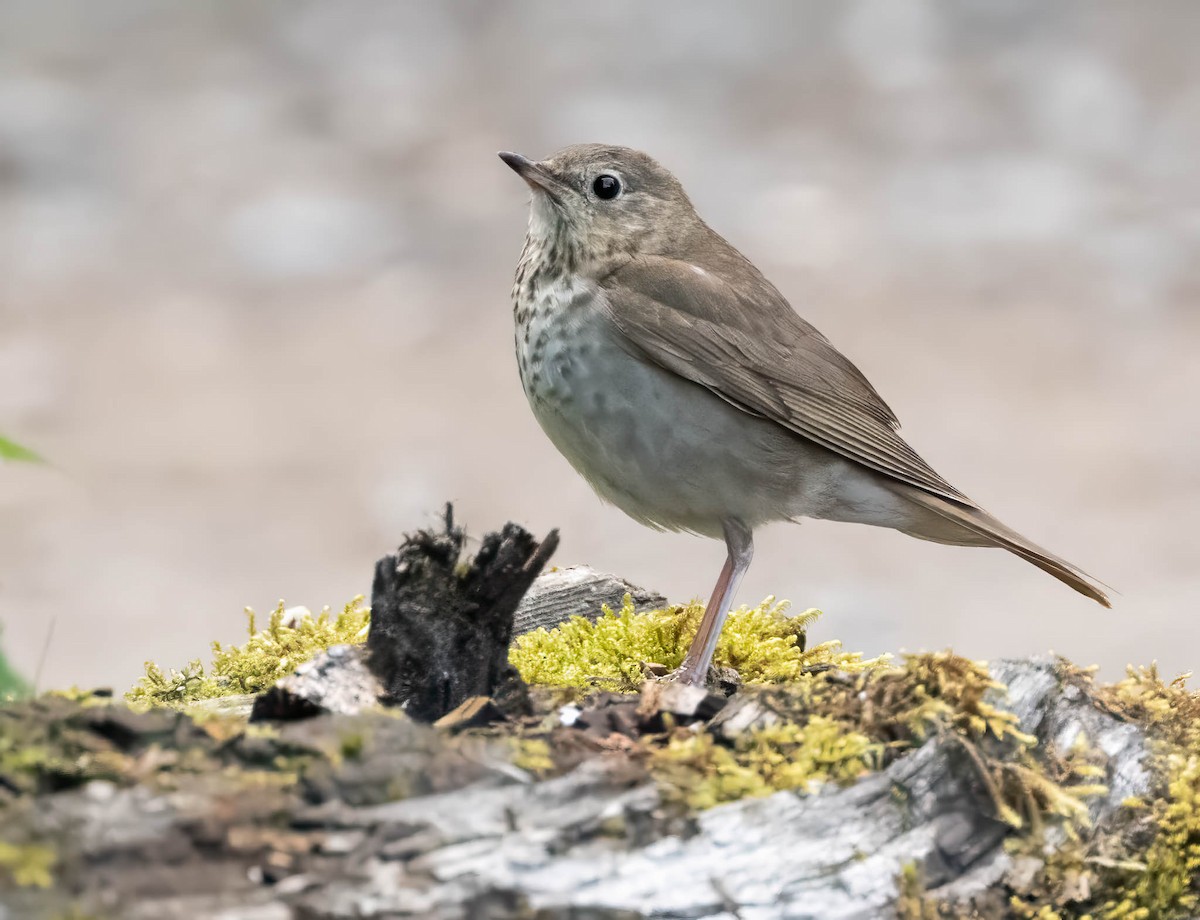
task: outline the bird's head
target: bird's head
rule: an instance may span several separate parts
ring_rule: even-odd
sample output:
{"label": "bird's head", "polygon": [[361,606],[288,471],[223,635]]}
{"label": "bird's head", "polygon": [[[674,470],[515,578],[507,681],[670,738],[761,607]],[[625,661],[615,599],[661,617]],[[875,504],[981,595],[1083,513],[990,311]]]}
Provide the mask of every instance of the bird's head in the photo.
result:
{"label": "bird's head", "polygon": [[525,180],[532,190],[529,234],[563,246],[576,261],[577,271],[601,270],[614,262],[638,255],[667,255],[676,252],[701,223],[680,183],[671,173],[646,154],[630,148],[593,144],[566,147],[545,160],[533,161],[516,153],[500,152],[499,157]]}

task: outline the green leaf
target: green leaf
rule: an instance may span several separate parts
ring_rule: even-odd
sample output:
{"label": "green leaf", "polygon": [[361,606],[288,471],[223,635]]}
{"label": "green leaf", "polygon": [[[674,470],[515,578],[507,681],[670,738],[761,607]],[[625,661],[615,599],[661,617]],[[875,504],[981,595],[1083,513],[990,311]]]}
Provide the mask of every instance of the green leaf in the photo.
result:
{"label": "green leaf", "polygon": [[45,463],[44,459],[35,452],[0,435],[0,460],[16,462]]}
{"label": "green leaf", "polygon": [[29,687],[10,665],[6,659],[2,650],[0,650],[0,702],[24,696],[29,692]]}

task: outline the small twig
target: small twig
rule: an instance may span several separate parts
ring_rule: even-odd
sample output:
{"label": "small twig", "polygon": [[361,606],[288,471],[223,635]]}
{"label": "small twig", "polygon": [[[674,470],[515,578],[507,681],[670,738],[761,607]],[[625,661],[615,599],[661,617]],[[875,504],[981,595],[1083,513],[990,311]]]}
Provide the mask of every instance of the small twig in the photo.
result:
{"label": "small twig", "polygon": [[999,787],[975,745],[968,739],[954,732],[944,732],[943,737],[952,739],[958,742],[974,763],[998,813],[1002,821],[1005,805]]}

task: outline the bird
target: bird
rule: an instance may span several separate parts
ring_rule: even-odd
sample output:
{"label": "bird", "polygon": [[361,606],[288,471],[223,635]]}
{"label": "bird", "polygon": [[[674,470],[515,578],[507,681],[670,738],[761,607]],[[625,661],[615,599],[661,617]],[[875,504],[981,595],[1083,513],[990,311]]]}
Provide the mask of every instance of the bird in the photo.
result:
{"label": "bird", "polygon": [[672,681],[704,687],[723,623],[753,556],[753,533],[764,523],[812,518],[880,526],[943,544],[1002,547],[1108,608],[1111,602],[1092,577],[1004,525],[936,472],[899,434],[899,420],[861,371],[800,315],[752,263],[701,219],[678,179],[649,155],[629,147],[579,143],[538,161],[505,150],[498,155],[532,190],[527,230],[512,289],[518,372],[532,412],[551,442],[601,498],[648,527],[723,539],[728,554],[694,638]]}

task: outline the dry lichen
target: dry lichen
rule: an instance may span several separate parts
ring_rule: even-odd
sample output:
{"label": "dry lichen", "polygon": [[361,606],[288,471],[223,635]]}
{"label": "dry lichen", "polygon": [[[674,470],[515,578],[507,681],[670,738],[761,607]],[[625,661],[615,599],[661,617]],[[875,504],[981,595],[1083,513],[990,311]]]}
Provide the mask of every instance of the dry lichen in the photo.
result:
{"label": "dry lichen", "polygon": [[[651,663],[674,669],[681,664],[705,609],[699,602],[637,614],[628,594],[619,612],[605,606],[603,615],[593,621],[579,615],[551,630],[539,629],[516,638],[509,660],[529,684],[634,691],[645,678],[644,666]],[[796,616],[786,615],[787,605],[769,598],[755,608],[742,607],[731,612],[719,640],[714,659],[715,666],[735,669],[745,683],[778,683],[797,680],[807,672],[825,667],[854,672],[877,665],[880,659],[864,660],[860,654],[843,652],[839,642],[828,642],[806,649],[803,633],[820,613],[810,609]]]}
{"label": "dry lichen", "polygon": [[214,641],[212,662],[207,671],[198,659],[189,662],[182,670],[165,672],[156,664],[147,661],[145,676],[125,695],[128,702],[141,704],[183,706],[195,701],[230,695],[261,692],[331,645],[365,642],[369,620],[369,609],[363,606],[363,598],[359,595],[334,617],[328,607],[315,616],[306,610],[298,617],[287,621],[282,600],[271,614],[265,629],[257,630],[255,612],[247,608],[249,638],[243,645],[226,647]]}

